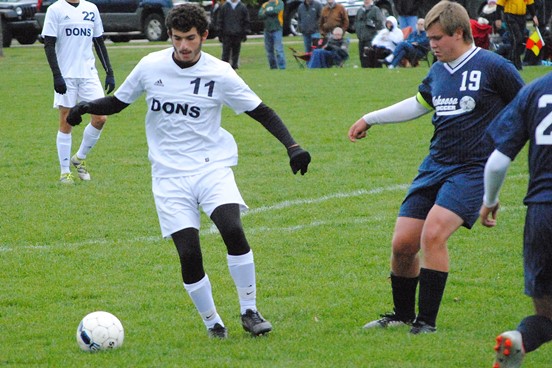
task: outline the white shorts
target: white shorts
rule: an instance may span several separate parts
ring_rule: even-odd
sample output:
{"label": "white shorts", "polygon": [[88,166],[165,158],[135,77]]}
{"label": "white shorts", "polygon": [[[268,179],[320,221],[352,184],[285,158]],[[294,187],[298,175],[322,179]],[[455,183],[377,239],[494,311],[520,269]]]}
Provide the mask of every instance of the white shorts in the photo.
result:
{"label": "white shorts", "polygon": [[242,212],[248,209],[237,187],[232,169],[225,167],[201,173],[197,175],[165,178],[152,177],[152,189],[162,234],[165,238],[180,230],[191,227],[200,230],[200,218],[199,205],[209,217],[218,206],[225,204],[239,204]]}
{"label": "white shorts", "polygon": [[74,106],[79,102],[84,101],[91,101],[105,96],[103,88],[98,78],[66,78],[65,81],[67,88],[67,92],[63,95],[56,92],[54,94],[54,101],[53,106],[54,108],[65,107],[70,108]]}

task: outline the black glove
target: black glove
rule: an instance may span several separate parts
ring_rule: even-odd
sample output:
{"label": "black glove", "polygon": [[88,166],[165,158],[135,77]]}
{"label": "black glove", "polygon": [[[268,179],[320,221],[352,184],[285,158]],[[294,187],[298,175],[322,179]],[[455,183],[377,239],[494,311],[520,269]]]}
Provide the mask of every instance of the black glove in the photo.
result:
{"label": "black glove", "polygon": [[55,75],[54,78],[54,88],[57,93],[61,94],[65,94],[67,91],[67,87],[64,79],[62,75]]}
{"label": "black glove", "polygon": [[246,34],[242,36],[242,42],[246,42],[247,40],[247,35]]}
{"label": "black glove", "polygon": [[218,36],[219,43],[220,41],[222,44],[223,40],[223,37],[222,36]]}
{"label": "black glove", "polygon": [[115,79],[113,74],[107,74],[105,80],[105,86],[106,94],[108,94],[112,92],[115,88]]}
{"label": "black glove", "polygon": [[74,126],[79,125],[82,121],[82,115],[88,112],[89,107],[87,102],[81,102],[77,104],[77,105],[70,109],[66,119],[68,124],[72,126]]}
{"label": "black glove", "polygon": [[300,146],[293,146],[295,147],[288,148],[287,152],[290,159],[290,164],[293,174],[296,174],[300,170],[302,176],[307,172],[308,166],[311,161],[311,157],[309,153],[301,148]]}

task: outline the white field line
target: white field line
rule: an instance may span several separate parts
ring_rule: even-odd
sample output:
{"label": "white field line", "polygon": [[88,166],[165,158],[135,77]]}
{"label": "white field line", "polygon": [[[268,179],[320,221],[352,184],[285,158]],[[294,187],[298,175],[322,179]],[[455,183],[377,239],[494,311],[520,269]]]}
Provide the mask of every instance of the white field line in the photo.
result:
{"label": "white field line", "polygon": [[[392,191],[405,191],[409,186],[409,184],[398,184],[385,187],[381,187],[368,190],[364,189],[348,192],[340,192],[310,199],[300,199],[280,202],[273,205],[260,207],[249,210],[241,215],[243,217],[265,212],[279,210],[290,207],[302,206],[321,203],[329,200],[379,194],[383,192]],[[111,244],[119,240],[90,239],[90,240],[74,243],[69,243],[59,242],[48,244],[42,244],[18,246],[11,244],[4,244],[0,245],[0,253],[21,249],[48,250],[55,247],[69,248],[96,245]],[[310,223],[287,227],[267,227],[249,228],[245,229],[247,234],[252,234],[262,232],[288,232],[299,231],[303,229],[322,226],[330,225],[338,223],[364,223],[378,218],[371,216],[364,219],[355,219],[343,221],[342,222],[333,220],[323,221],[315,221]],[[156,242],[162,240],[161,235],[157,236],[141,236],[130,239],[126,239],[125,242]],[[202,231],[202,235],[208,235],[219,234],[215,225],[211,225],[207,230]],[[524,205],[513,205],[515,206],[501,207],[502,212],[524,209]],[[523,179],[527,179],[527,174],[518,174],[510,176],[510,180]]]}
{"label": "white field line", "polygon": [[[399,184],[386,187],[376,188],[369,190],[359,190],[343,193],[336,193],[316,198],[285,201],[269,206],[258,207],[247,211],[241,216],[248,216],[260,213],[279,210],[287,208],[315,204],[335,199],[355,197],[365,195],[374,195],[387,191],[404,190],[409,186],[405,184]],[[96,245],[110,244],[118,241],[112,239],[108,240],[102,239],[90,239],[90,240],[74,243],[67,243],[59,242],[48,244],[42,244],[18,246],[11,244],[4,244],[0,245],[0,252],[5,252],[20,249],[49,250],[54,247],[60,247],[69,248]],[[296,226],[279,228],[266,227],[252,228],[245,229],[247,234],[254,233],[276,231],[290,232],[312,227],[323,226],[337,223],[334,221],[331,220],[327,221],[317,221],[307,224],[301,224]],[[157,236],[143,236],[125,240],[125,242],[139,242],[150,241],[154,242],[162,240],[161,235]],[[202,235],[208,235],[219,234],[216,226],[212,225],[206,230],[202,231]],[[354,220],[355,223],[360,220]]]}

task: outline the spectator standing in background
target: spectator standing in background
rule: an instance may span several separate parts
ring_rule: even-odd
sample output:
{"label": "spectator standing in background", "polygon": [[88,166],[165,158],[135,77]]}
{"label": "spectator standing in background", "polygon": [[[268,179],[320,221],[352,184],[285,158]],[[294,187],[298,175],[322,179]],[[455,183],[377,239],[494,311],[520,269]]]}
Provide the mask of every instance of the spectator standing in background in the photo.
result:
{"label": "spectator standing in background", "polygon": [[247,8],[240,0],[227,0],[221,7],[217,19],[217,27],[219,34],[219,39],[222,43],[222,60],[230,63],[233,69],[238,69],[239,65],[239,57],[241,49],[241,43],[247,41],[247,36],[250,32],[250,20]]}
{"label": "spectator standing in background", "polygon": [[259,9],[258,16],[260,20],[264,20],[264,43],[270,69],[286,69],[286,61],[284,52],[282,39],[283,37],[283,22],[284,4],[282,0],[270,0],[262,4],[261,8]]}
{"label": "spectator standing in background", "polygon": [[414,31],[416,28],[416,23],[418,18],[417,14],[419,6],[419,0],[394,0],[395,9],[398,16],[398,22],[401,29],[404,29],[410,26]]}
{"label": "spectator standing in background", "polygon": [[312,46],[320,39],[319,22],[322,10],[322,6],[317,0],[304,0],[299,6],[297,11],[299,28],[303,38],[305,52],[312,52]]}
{"label": "spectator standing in background", "polygon": [[373,4],[373,0],[364,0],[364,4],[357,12],[354,25],[357,36],[359,41],[358,46],[360,61],[363,68],[368,67],[367,64],[366,59],[362,57],[365,49],[370,47],[375,36],[379,30],[383,29],[385,21],[385,18],[380,8]]}
{"label": "spectator standing in background", "polygon": [[[512,45],[508,59],[511,61],[518,70],[522,70],[521,54],[524,48],[523,44],[525,40],[524,34],[526,27],[526,22],[525,18],[528,10],[531,15],[536,28],[539,24],[534,5],[534,0],[497,0],[497,10],[506,24],[512,40]],[[498,21],[497,25],[501,27],[501,21]]]}
{"label": "spectator standing in background", "polygon": [[336,3],[335,0],[328,0],[325,6],[323,7],[320,19],[320,26],[319,26],[322,37],[329,36],[336,27],[340,27],[345,31],[347,31],[349,27],[349,20],[347,12],[345,8],[342,4]]}

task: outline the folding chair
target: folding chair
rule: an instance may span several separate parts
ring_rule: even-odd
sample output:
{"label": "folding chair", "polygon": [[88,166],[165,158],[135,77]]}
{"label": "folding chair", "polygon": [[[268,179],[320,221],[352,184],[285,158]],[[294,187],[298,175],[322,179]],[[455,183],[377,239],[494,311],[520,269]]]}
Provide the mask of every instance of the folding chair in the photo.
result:
{"label": "folding chair", "polygon": [[312,39],[313,41],[310,52],[300,52],[292,47],[288,47],[292,52],[292,54],[301,69],[306,68],[307,64],[310,59],[312,54],[312,50],[323,47],[327,42],[327,38]]}
{"label": "folding chair", "polygon": [[306,67],[306,65],[310,59],[312,52],[303,52],[301,53],[292,47],[288,47],[292,52],[292,54],[301,69],[307,68]]}

